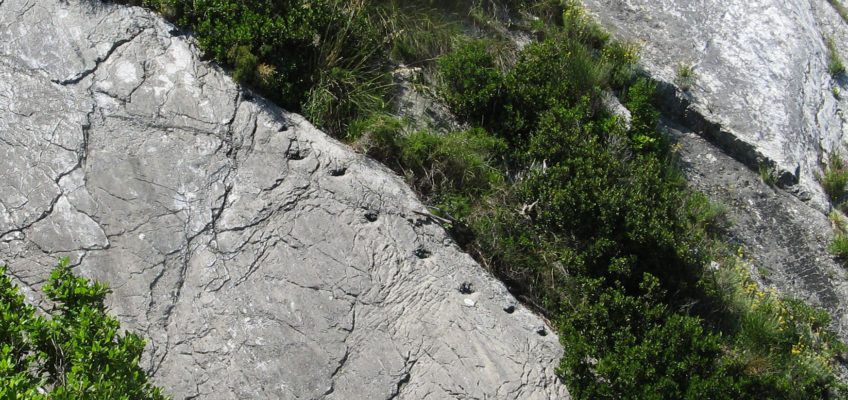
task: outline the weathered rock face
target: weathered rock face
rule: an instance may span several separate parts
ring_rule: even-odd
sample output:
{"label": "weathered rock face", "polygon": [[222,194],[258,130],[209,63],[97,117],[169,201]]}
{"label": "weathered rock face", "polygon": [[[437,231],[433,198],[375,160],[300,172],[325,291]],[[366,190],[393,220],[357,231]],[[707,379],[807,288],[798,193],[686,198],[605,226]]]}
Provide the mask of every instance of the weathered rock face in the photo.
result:
{"label": "weathered rock face", "polygon": [[[453,243],[438,225],[414,211],[425,211],[409,188],[385,168],[322,134],[298,116],[275,108],[239,89],[220,69],[198,60],[196,47],[156,16],[137,8],[54,0],[0,0],[0,167],[0,256],[32,302],[58,257],[68,256],[79,273],[111,284],[110,309],[125,325],[149,338],[145,365],[157,383],[176,398],[512,398],[568,398],[568,392],[553,374],[562,350],[555,335],[545,333],[545,323],[515,302],[505,289]],[[459,293],[462,283],[470,283],[475,293]]]}
{"label": "weathered rock face", "polygon": [[[824,38],[832,37],[843,59],[848,50],[843,44],[848,36],[848,26],[825,0],[688,1],[678,0],[582,0],[585,5],[604,27],[641,47],[641,64],[647,74],[659,84],[665,127],[680,146],[681,165],[691,185],[728,207],[731,240],[745,246],[761,282],[786,294],[826,308],[835,320],[834,327],[843,339],[848,339],[848,274],[826,251],[833,232],[825,214],[829,207],[816,177],[823,152],[844,150],[846,100],[835,97],[833,87],[845,94],[845,80],[834,80],[828,72],[828,51]],[[773,189],[763,183],[757,168],[764,166],[773,170],[781,189]],[[691,67],[696,75],[687,78],[679,75],[680,66]]]}
{"label": "weathered rock face", "polygon": [[666,125],[679,147],[680,166],[691,186],[704,193],[720,204],[724,204],[730,224],[728,231],[730,242],[744,246],[744,258],[750,262],[751,272],[763,286],[775,288],[783,294],[823,308],[830,312],[833,322],[832,327],[845,342],[848,337],[848,315],[844,310],[848,309],[848,272],[826,251],[832,236],[830,223],[822,213],[792,195],[764,183],[759,175],[706,140],[691,129],[666,121]]}
{"label": "weathered rock face", "polygon": [[[822,151],[841,150],[846,136],[844,112],[848,105],[834,96],[832,88],[845,89],[844,83],[833,79],[828,72],[828,51],[825,38],[832,38],[843,56],[848,54],[848,48],[843,45],[848,37],[848,26],[825,0],[690,1],[674,0],[583,0],[585,4],[603,25],[619,36],[640,45],[642,64],[652,78],[688,89],[684,91],[666,90],[666,110],[677,119],[698,129],[746,164],[773,168],[783,187],[790,187],[802,199],[810,199],[818,208],[827,208],[814,174],[821,169],[820,158]],[[680,77],[680,66],[693,68],[695,77]]]}

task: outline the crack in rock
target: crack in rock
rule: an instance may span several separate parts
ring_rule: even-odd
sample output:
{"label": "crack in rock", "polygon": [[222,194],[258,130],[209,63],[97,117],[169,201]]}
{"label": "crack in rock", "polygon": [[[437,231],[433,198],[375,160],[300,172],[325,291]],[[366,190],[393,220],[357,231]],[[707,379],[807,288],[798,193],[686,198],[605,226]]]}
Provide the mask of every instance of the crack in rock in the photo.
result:
{"label": "crack in rock", "polygon": [[109,59],[116,50],[122,46],[132,41],[145,31],[141,30],[132,35],[131,37],[125,39],[121,39],[114,42],[103,56],[96,57],[93,61],[95,65],[91,68],[82,71],[69,78],[60,80],[58,79],[51,79],[51,82],[65,86],[66,85],[73,85],[77,84],[85,78],[95,72],[103,62]]}

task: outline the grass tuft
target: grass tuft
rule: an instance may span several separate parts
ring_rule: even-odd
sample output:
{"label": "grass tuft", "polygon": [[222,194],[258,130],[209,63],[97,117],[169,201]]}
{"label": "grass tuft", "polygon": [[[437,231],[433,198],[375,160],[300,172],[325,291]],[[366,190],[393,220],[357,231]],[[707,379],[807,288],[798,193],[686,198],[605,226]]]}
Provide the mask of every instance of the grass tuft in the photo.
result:
{"label": "grass tuft", "polygon": [[838,204],[844,197],[846,186],[848,186],[848,163],[842,159],[841,155],[837,150],[828,154],[826,163],[823,174],[818,175],[819,179],[824,190],[828,197],[834,204]]}
{"label": "grass tuft", "polygon": [[825,41],[828,51],[828,70],[829,74],[835,78],[845,73],[845,66],[842,61],[837,51],[835,43],[832,38],[828,37]]}
{"label": "grass tuft", "polygon": [[829,250],[833,255],[842,260],[848,260],[848,235],[843,233],[841,234],[836,234],[834,239],[829,246]]}
{"label": "grass tuft", "polygon": [[678,63],[677,74],[675,82],[682,90],[687,91],[691,88],[694,82],[697,77],[697,75],[692,66],[682,63]]}
{"label": "grass tuft", "polygon": [[771,169],[767,166],[763,165],[759,167],[759,171],[762,181],[771,187],[775,187],[777,183],[777,180]]}

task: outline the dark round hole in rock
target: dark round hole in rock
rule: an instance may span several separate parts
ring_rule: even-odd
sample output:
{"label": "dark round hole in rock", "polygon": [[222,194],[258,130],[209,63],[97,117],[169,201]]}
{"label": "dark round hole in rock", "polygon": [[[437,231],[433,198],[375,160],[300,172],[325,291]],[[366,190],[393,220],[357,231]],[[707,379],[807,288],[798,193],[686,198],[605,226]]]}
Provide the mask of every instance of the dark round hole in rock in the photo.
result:
{"label": "dark round hole in rock", "polygon": [[373,211],[370,211],[364,214],[365,219],[370,222],[375,222],[378,218],[378,213]]}
{"label": "dark round hole in rock", "polygon": [[417,249],[413,252],[414,255],[421,259],[428,258],[431,254],[431,252],[425,249],[421,248]]}
{"label": "dark round hole in rock", "polygon": [[339,176],[343,176],[346,172],[347,168],[343,167],[340,167],[336,168],[330,169],[329,173],[330,175],[335,177]]}
{"label": "dark round hole in rock", "polygon": [[470,282],[463,282],[459,287],[458,291],[462,294],[470,294],[474,293],[473,286]]}
{"label": "dark round hole in rock", "polygon": [[286,152],[286,157],[290,160],[301,160],[305,158],[308,154],[308,150],[295,149],[291,149]]}
{"label": "dark round hole in rock", "polygon": [[515,311],[515,307],[514,305],[510,305],[508,306],[503,308],[503,309],[506,313],[511,314]]}

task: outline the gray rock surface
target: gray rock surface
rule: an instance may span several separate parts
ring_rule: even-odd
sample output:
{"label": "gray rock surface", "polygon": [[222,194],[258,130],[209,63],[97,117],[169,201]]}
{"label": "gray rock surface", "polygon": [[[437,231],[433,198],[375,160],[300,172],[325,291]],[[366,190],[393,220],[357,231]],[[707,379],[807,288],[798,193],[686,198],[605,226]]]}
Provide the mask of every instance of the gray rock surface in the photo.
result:
{"label": "gray rock surface", "polygon": [[[324,135],[298,116],[279,109],[239,89],[219,68],[199,60],[192,40],[174,35],[173,27],[147,11],[96,2],[1,0],[0,5],[0,255],[31,301],[44,305],[37,292],[59,257],[69,256],[79,274],[110,283],[109,310],[129,329],[140,331],[149,341],[143,365],[173,398],[325,398],[329,399],[432,398],[568,398],[567,390],[553,374],[562,350],[555,334],[537,334],[544,322],[517,303],[505,289],[451,241],[440,226],[413,211],[425,211],[411,190],[384,167]],[[462,295],[457,288],[467,281],[476,292]]]}
{"label": "gray rock surface", "polygon": [[[845,77],[835,79],[829,75],[826,38],[833,38],[842,59],[848,56],[848,26],[826,0],[624,0],[581,0],[593,17],[618,37],[639,45],[643,71],[658,84],[664,126],[678,145],[681,168],[692,186],[728,208],[730,240],[743,246],[752,263],[752,272],[764,285],[778,289],[783,294],[826,308],[834,319],[833,327],[845,341],[848,335],[848,274],[826,251],[833,234],[826,214],[830,207],[815,175],[823,169],[820,161],[824,152],[845,151],[846,120],[843,114],[848,106],[845,96],[834,96],[834,89],[847,94]],[[777,179],[779,188],[771,188],[763,182],[758,169],[767,167]],[[692,68],[695,76],[683,77],[678,73],[681,66]]]}

